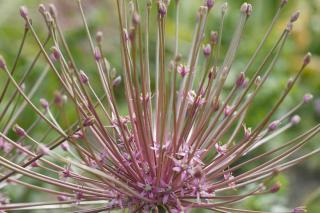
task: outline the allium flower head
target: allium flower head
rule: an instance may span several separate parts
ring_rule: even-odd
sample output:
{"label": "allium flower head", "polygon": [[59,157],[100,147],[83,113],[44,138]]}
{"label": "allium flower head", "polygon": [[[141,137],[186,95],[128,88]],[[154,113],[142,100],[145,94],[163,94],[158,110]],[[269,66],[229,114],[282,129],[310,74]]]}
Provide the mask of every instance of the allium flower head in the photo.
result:
{"label": "allium flower head", "polygon": [[[117,209],[127,209],[131,212],[186,212],[195,208],[204,208],[219,212],[252,212],[236,208],[232,205],[252,196],[259,196],[280,191],[281,184],[273,181],[273,177],[320,151],[318,149],[294,159],[298,150],[320,131],[319,124],[278,147],[274,147],[262,154],[255,152],[256,148],[275,141],[279,135],[302,120],[297,114],[298,109],[312,100],[312,94],[305,95],[300,102],[282,116],[276,113],[305,68],[310,63],[311,53],[301,60],[301,66],[279,94],[278,100],[270,104],[270,111],[250,127],[246,125],[247,116],[261,89],[272,73],[283,48],[300,13],[293,14],[270,50],[262,59],[258,57],[287,1],[279,1],[278,9],[265,35],[246,64],[239,71],[233,67],[246,23],[253,11],[251,4],[243,3],[239,10],[239,20],[225,56],[221,50],[221,37],[228,4],[221,7],[221,27],[206,36],[208,13],[214,10],[215,0],[205,0],[197,14],[193,41],[188,58],[179,54],[179,8],[183,1],[144,1],[140,2],[115,0],[115,9],[118,14],[120,45],[118,49],[122,65],[118,74],[106,55],[104,35],[99,30],[94,38],[85,17],[85,12],[79,0],[79,19],[82,19],[91,53],[87,60],[96,65],[96,73],[85,72],[73,55],[58,21],[59,14],[54,5],[39,5],[39,11],[47,25],[48,35],[44,41],[32,24],[32,15],[24,5],[19,9],[25,25],[21,48],[13,64],[7,64],[4,58],[0,56],[0,69],[6,75],[0,95],[1,110],[0,117],[1,126],[0,137],[0,189],[12,184],[31,190],[38,191],[35,202],[11,203],[5,195],[0,194],[0,210],[39,210],[66,208],[80,212],[100,212]],[[19,70],[16,65],[20,63],[20,55],[23,51],[27,34],[38,50],[31,64],[22,75],[15,75]],[[166,19],[169,12],[175,10],[176,21],[174,55],[167,53]],[[46,76],[50,71],[60,84],[53,95],[42,93],[40,99],[35,100],[35,93],[40,92],[39,87],[47,82]],[[151,66],[149,49],[150,19],[154,15],[157,21],[153,24],[157,27],[155,68]],[[114,92],[120,84],[124,86],[123,98],[126,102],[126,114],[121,110]],[[36,65],[42,66],[44,61],[45,66],[35,82],[26,81]],[[29,127],[22,121],[25,114],[33,121]],[[230,76],[235,76],[232,87],[225,87]],[[286,211],[297,213],[305,210],[299,207]],[[99,77],[99,81],[89,79],[95,74]],[[71,112],[77,116],[68,116]],[[260,64],[256,68],[252,64]]]}

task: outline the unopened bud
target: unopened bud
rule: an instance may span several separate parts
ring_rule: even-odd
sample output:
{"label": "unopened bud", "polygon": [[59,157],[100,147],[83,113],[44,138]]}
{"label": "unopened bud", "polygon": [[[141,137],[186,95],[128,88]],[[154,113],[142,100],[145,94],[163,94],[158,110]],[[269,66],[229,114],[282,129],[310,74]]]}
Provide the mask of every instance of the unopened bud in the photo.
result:
{"label": "unopened bud", "polygon": [[228,4],[226,1],[222,6],[221,11],[222,15],[223,15],[227,12],[228,8]]}
{"label": "unopened bud", "polygon": [[21,17],[25,19],[27,22],[28,18],[28,10],[26,6],[21,6],[20,9],[20,13]]}
{"label": "unopened bud", "polygon": [[96,119],[92,116],[88,116],[90,117],[85,118],[83,125],[86,127],[89,126],[93,125],[93,124],[95,120]]}
{"label": "unopened bud", "polygon": [[49,11],[52,17],[55,18],[57,17],[57,10],[54,4],[49,4]]}
{"label": "unopened bud", "polygon": [[101,53],[98,47],[96,47],[94,51],[94,56],[96,61],[99,61],[101,58]]}
{"label": "unopened bud", "polygon": [[52,47],[52,55],[54,60],[57,61],[61,58],[61,54],[60,50],[56,47],[54,47],[56,46]]}
{"label": "unopened bud", "polygon": [[273,131],[278,128],[279,124],[280,124],[279,120],[276,120],[270,123],[268,129],[270,130],[268,131]]}
{"label": "unopened bud", "polygon": [[257,76],[254,82],[256,86],[259,86],[261,82],[261,77],[259,76]]}
{"label": "unopened bud", "polygon": [[303,61],[304,65],[308,65],[310,63],[312,55],[309,51],[305,56],[304,59],[304,63]]}
{"label": "unopened bud", "polygon": [[291,16],[290,21],[292,23],[297,21],[300,15],[300,11],[297,11]]}
{"label": "unopened bud", "polygon": [[210,56],[211,52],[211,45],[210,44],[206,44],[203,48],[203,53],[205,57],[206,57]]}
{"label": "unopened bud", "polygon": [[61,148],[65,151],[68,151],[69,150],[69,146],[68,142],[64,142],[61,144]]}
{"label": "unopened bud", "polygon": [[291,124],[293,125],[297,125],[299,122],[300,124],[301,118],[299,115],[294,115],[291,119]]}
{"label": "unopened bud", "polygon": [[271,193],[275,193],[279,191],[281,187],[281,183],[279,182],[275,183],[270,189],[269,192]]}
{"label": "unopened bud", "polygon": [[134,26],[136,26],[140,24],[140,15],[136,12],[134,12],[132,16],[132,22]]}
{"label": "unopened bud", "polygon": [[215,0],[206,0],[206,6],[207,6],[209,10],[213,7],[215,2],[213,1]]}
{"label": "unopened bud", "polygon": [[45,109],[48,109],[49,105],[48,101],[46,99],[42,98],[41,97],[40,102],[41,106]]}
{"label": "unopened bud", "polygon": [[282,7],[286,5],[288,2],[288,0],[281,0],[280,6]]}
{"label": "unopened bud", "polygon": [[46,146],[44,144],[40,144],[39,147],[39,152],[43,155],[48,155],[50,153],[50,149]]}
{"label": "unopened bud", "polygon": [[160,17],[164,17],[167,13],[167,8],[165,4],[161,2],[160,1],[158,10]]}
{"label": "unopened bud", "polygon": [[67,197],[63,195],[58,195],[57,198],[58,201],[63,202],[61,201],[66,201],[67,199]]}
{"label": "unopened bud", "polygon": [[89,79],[88,77],[83,70],[80,70],[79,76],[80,78],[81,83],[86,84],[88,83]]}
{"label": "unopened bud", "polygon": [[304,208],[306,207],[297,207],[293,209],[292,212],[293,213],[304,213],[308,211]]}
{"label": "unopened bud", "polygon": [[239,76],[236,81],[236,86],[238,87],[242,87],[245,82],[245,76],[244,72],[241,72]]}
{"label": "unopened bud", "polygon": [[101,31],[97,31],[96,35],[96,39],[97,43],[101,43],[103,37],[103,33]]}
{"label": "unopened bud", "polygon": [[13,130],[18,136],[23,137],[27,134],[26,133],[24,129],[18,125],[16,124],[13,128]]}
{"label": "unopened bud", "polygon": [[6,63],[2,55],[0,55],[0,68],[2,69],[6,69],[7,65],[6,67]]}
{"label": "unopened bud", "polygon": [[38,10],[43,16],[45,14],[46,10],[45,6],[43,5],[45,4],[39,4]]}
{"label": "unopened bud", "polygon": [[217,44],[218,40],[218,33],[214,31],[212,31],[210,35],[210,41],[213,45]]}
{"label": "unopened bud", "polygon": [[118,76],[112,81],[112,85],[116,87],[116,86],[120,85],[121,81],[122,81],[122,77],[120,76]]}
{"label": "unopened bud", "polygon": [[34,168],[39,166],[37,162],[35,161],[34,160],[31,164],[31,167],[35,167]]}
{"label": "unopened bud", "polygon": [[313,99],[313,95],[309,93],[308,93],[304,95],[303,99],[304,103],[308,103]]}
{"label": "unopened bud", "polygon": [[242,4],[241,9],[240,9],[242,13],[244,13],[248,16],[250,16],[252,12],[252,5],[245,2],[245,3]]}

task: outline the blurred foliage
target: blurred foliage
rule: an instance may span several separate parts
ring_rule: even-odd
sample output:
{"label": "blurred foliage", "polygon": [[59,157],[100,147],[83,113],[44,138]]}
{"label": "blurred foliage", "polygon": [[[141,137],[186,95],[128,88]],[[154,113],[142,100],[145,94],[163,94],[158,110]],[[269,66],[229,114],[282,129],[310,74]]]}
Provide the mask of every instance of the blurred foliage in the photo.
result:
{"label": "blurred foliage", "polygon": [[[307,51],[311,51],[314,56],[311,64],[278,113],[280,115],[300,101],[304,93],[311,91],[319,99],[320,83],[320,39],[320,0],[290,0],[283,12],[280,19],[262,51],[260,58],[272,47],[293,12],[298,9],[302,12],[299,20],[296,24],[283,53],[271,77],[265,85],[261,94],[257,99],[249,114],[247,123],[254,126],[264,114],[268,112],[271,105],[281,93],[286,84],[288,77],[298,70],[303,56]],[[40,0],[23,1],[19,0],[0,0],[0,50],[6,59],[8,64],[12,64],[18,49],[23,32],[24,23],[19,15],[18,8],[22,3],[28,6],[34,25],[43,41],[46,35],[45,26],[37,10],[38,4],[52,2],[57,6],[59,13],[59,19],[75,59],[81,68],[87,72],[99,95],[102,91],[95,71],[93,58],[90,54],[89,45],[82,24],[76,1],[52,0],[54,1]],[[320,212],[320,163],[317,157],[313,157],[298,167],[292,169],[288,172],[275,178],[282,183],[283,188],[278,193],[246,200],[243,205],[250,209],[275,211],[306,204],[310,213]],[[104,46],[105,54],[112,65],[121,74],[122,70],[119,50],[118,27],[113,1],[83,0],[86,15],[92,34],[98,30],[104,31]],[[276,10],[279,0],[252,0],[254,11],[247,24],[233,69],[234,75],[230,77],[230,84],[244,66],[262,38]],[[202,0],[181,0],[182,4],[180,23],[180,51],[185,62],[192,40],[192,35],[197,9],[201,4]],[[299,112],[302,118],[302,124],[283,135],[279,136],[272,144],[281,143],[320,121],[320,110],[316,114],[313,104],[302,108]],[[223,45],[221,52],[225,53],[232,36],[239,17],[239,8],[244,0],[239,1],[228,1],[229,7],[222,39]],[[22,58],[18,66],[21,71],[15,74],[19,77],[30,63],[38,50],[32,38],[28,36],[26,46],[22,54]],[[175,28],[174,4],[171,5],[167,25],[167,54],[172,57]],[[57,87],[57,81],[52,74],[45,77],[46,84],[41,87],[34,99],[36,103],[39,99],[41,94],[46,94],[49,101],[53,96],[53,92]],[[220,8],[224,1],[217,0],[214,10],[210,13],[207,25],[206,36],[208,36],[211,30],[217,30],[220,22]],[[36,196],[34,192],[26,191],[19,187],[13,187],[6,189],[12,196],[12,201],[21,201],[34,200]],[[154,67],[154,58],[156,27],[156,21],[153,17],[151,24],[151,36],[150,45],[151,59],[150,63]],[[33,71],[28,79],[27,88],[43,70],[44,60]],[[19,122],[23,124],[29,124],[35,114],[31,113],[22,117]],[[121,103],[122,111],[126,111],[126,105],[122,102],[123,87],[115,92]],[[302,178],[298,179],[294,178],[298,174],[307,174],[308,179]],[[308,145],[304,151],[308,152],[316,145]],[[267,145],[258,152],[263,152],[271,147]],[[4,79],[4,74],[0,74],[0,78]],[[65,114],[73,114],[68,110]],[[304,187],[308,190],[300,190]]]}

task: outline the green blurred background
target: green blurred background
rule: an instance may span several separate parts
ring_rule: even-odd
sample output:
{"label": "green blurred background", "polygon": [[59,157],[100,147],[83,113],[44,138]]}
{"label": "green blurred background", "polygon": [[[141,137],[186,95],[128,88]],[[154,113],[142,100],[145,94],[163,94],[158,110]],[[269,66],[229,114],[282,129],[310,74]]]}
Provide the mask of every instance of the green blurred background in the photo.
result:
{"label": "green blurred background", "polygon": [[[285,85],[289,76],[296,72],[300,65],[304,54],[309,51],[313,54],[312,62],[277,114],[281,115],[289,108],[298,103],[306,92],[312,92],[315,99],[320,98],[320,56],[320,0],[289,0],[289,4],[285,8],[278,23],[263,50],[265,54],[272,46],[285,26],[292,13],[296,10],[301,10],[301,17],[295,25],[288,42],[271,78],[265,85],[249,114],[247,122],[252,125],[256,124],[268,110],[270,106],[281,92]],[[20,5],[27,5],[35,27],[43,39],[45,35],[45,26],[38,12],[38,3],[53,3],[58,7],[59,19],[73,54],[80,67],[87,72],[92,82],[98,82],[94,64],[93,57],[88,57],[90,49],[83,27],[76,1],[57,0],[53,1],[27,0],[0,0],[0,53],[6,58],[7,63],[11,65],[17,51],[23,31],[24,23],[20,17],[18,9]],[[247,199],[243,205],[248,209],[278,211],[306,204],[310,213],[320,212],[320,165],[319,156],[315,156],[276,178],[284,185],[278,193],[261,197]],[[85,11],[92,34],[101,29],[104,34],[104,51],[111,64],[121,73],[118,33],[118,23],[116,18],[114,0],[83,0]],[[253,8],[253,13],[247,24],[234,66],[235,71],[242,68],[256,48],[274,14],[280,0],[252,0]],[[195,21],[197,8],[202,4],[202,0],[181,0],[182,5],[181,9],[180,32],[180,49],[184,60],[186,60],[192,37],[192,33]],[[268,145],[263,148],[267,149],[281,143],[305,129],[309,128],[320,120],[320,107],[313,103],[299,110],[302,120],[300,125],[282,135],[268,147]],[[239,0],[228,0],[229,7],[223,37],[223,53],[225,53],[234,31],[239,15],[239,7],[245,1]],[[218,30],[222,0],[217,0],[214,10],[210,14],[206,32],[207,36],[211,30]],[[167,26],[167,50],[170,56],[173,51],[172,46],[174,39],[174,8],[172,3],[170,10]],[[26,191],[22,189],[6,190],[12,197],[12,201],[19,201],[34,200],[36,196],[32,191]],[[25,49],[22,55],[22,62],[18,67],[22,67],[30,62],[37,50],[35,43],[29,38]],[[47,92],[45,97],[52,97],[52,91],[56,89],[56,83],[54,78],[47,78],[44,90],[36,95],[35,100],[44,95],[43,91]],[[319,145],[319,136],[301,151],[307,153]],[[155,49],[155,28],[152,24],[151,52]],[[26,86],[41,72],[41,67],[36,67],[33,75]],[[116,91],[118,98],[122,100],[123,88]],[[33,116],[25,116],[23,122],[27,123]],[[99,84],[92,83],[99,93]]]}

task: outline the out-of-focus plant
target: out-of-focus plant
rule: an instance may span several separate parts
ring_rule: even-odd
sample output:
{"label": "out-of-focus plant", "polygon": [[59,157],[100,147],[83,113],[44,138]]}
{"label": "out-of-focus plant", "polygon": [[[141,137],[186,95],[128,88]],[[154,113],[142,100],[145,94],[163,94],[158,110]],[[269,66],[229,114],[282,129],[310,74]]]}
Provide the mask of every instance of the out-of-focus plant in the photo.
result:
{"label": "out-of-focus plant", "polygon": [[[78,212],[97,212],[116,209],[127,209],[131,212],[156,211],[184,212],[196,208],[210,209],[219,212],[249,212],[233,206],[252,196],[264,196],[278,192],[282,184],[272,181],[275,176],[320,151],[316,149],[299,157],[295,155],[306,143],[320,131],[319,124],[283,144],[263,153],[255,152],[259,147],[272,142],[281,134],[301,121],[295,112],[313,99],[311,94],[306,94],[299,103],[280,116],[275,114],[310,61],[311,53],[306,54],[293,77],[289,79],[275,103],[270,103],[270,111],[252,127],[246,125],[247,116],[261,89],[270,77],[300,12],[295,12],[284,27],[281,34],[264,56],[260,56],[264,46],[277,21],[287,1],[281,0],[269,27],[246,65],[238,71],[233,67],[246,23],[252,12],[252,6],[247,3],[241,4],[239,22],[234,32],[227,52],[223,55],[221,48],[227,3],[221,9],[221,17],[218,31],[206,36],[205,32],[208,15],[216,2],[208,0],[199,8],[188,59],[184,62],[179,53],[181,46],[179,41],[180,1],[130,1],[116,0],[120,35],[119,53],[123,71],[121,78],[107,59],[103,50],[103,34],[97,31],[95,41],[89,29],[80,0],[78,5],[92,53],[86,60],[94,59],[103,92],[101,96],[96,92],[97,82],[91,82],[86,73],[80,68],[67,43],[59,23],[55,6],[51,5],[47,8],[41,4],[39,9],[49,32],[43,41],[34,28],[27,7],[20,7],[20,13],[25,21],[25,28],[18,54],[10,67],[1,56],[0,67],[6,76],[0,95],[1,108],[0,117],[1,124],[0,143],[0,188],[14,184],[41,192],[47,196],[37,196],[37,202],[13,203],[1,193],[0,200],[0,210],[18,210],[79,208]],[[17,75],[17,67],[28,36],[32,37],[38,49],[31,64],[22,74]],[[41,98],[38,103],[31,99],[49,74],[60,84],[51,101]],[[176,21],[175,26],[174,53],[166,52],[166,22],[169,7],[174,7]],[[128,115],[122,114],[114,94],[122,79]],[[155,67],[151,67],[150,26],[155,17],[157,28],[155,50]],[[35,67],[43,58],[47,66],[32,85],[26,80]],[[16,124],[23,117],[34,121],[24,128]],[[305,207],[298,207],[284,212],[304,213]],[[46,183],[48,187],[27,182],[27,178]],[[68,115],[70,111],[77,115],[74,121]],[[230,88],[229,76],[236,76]]]}

